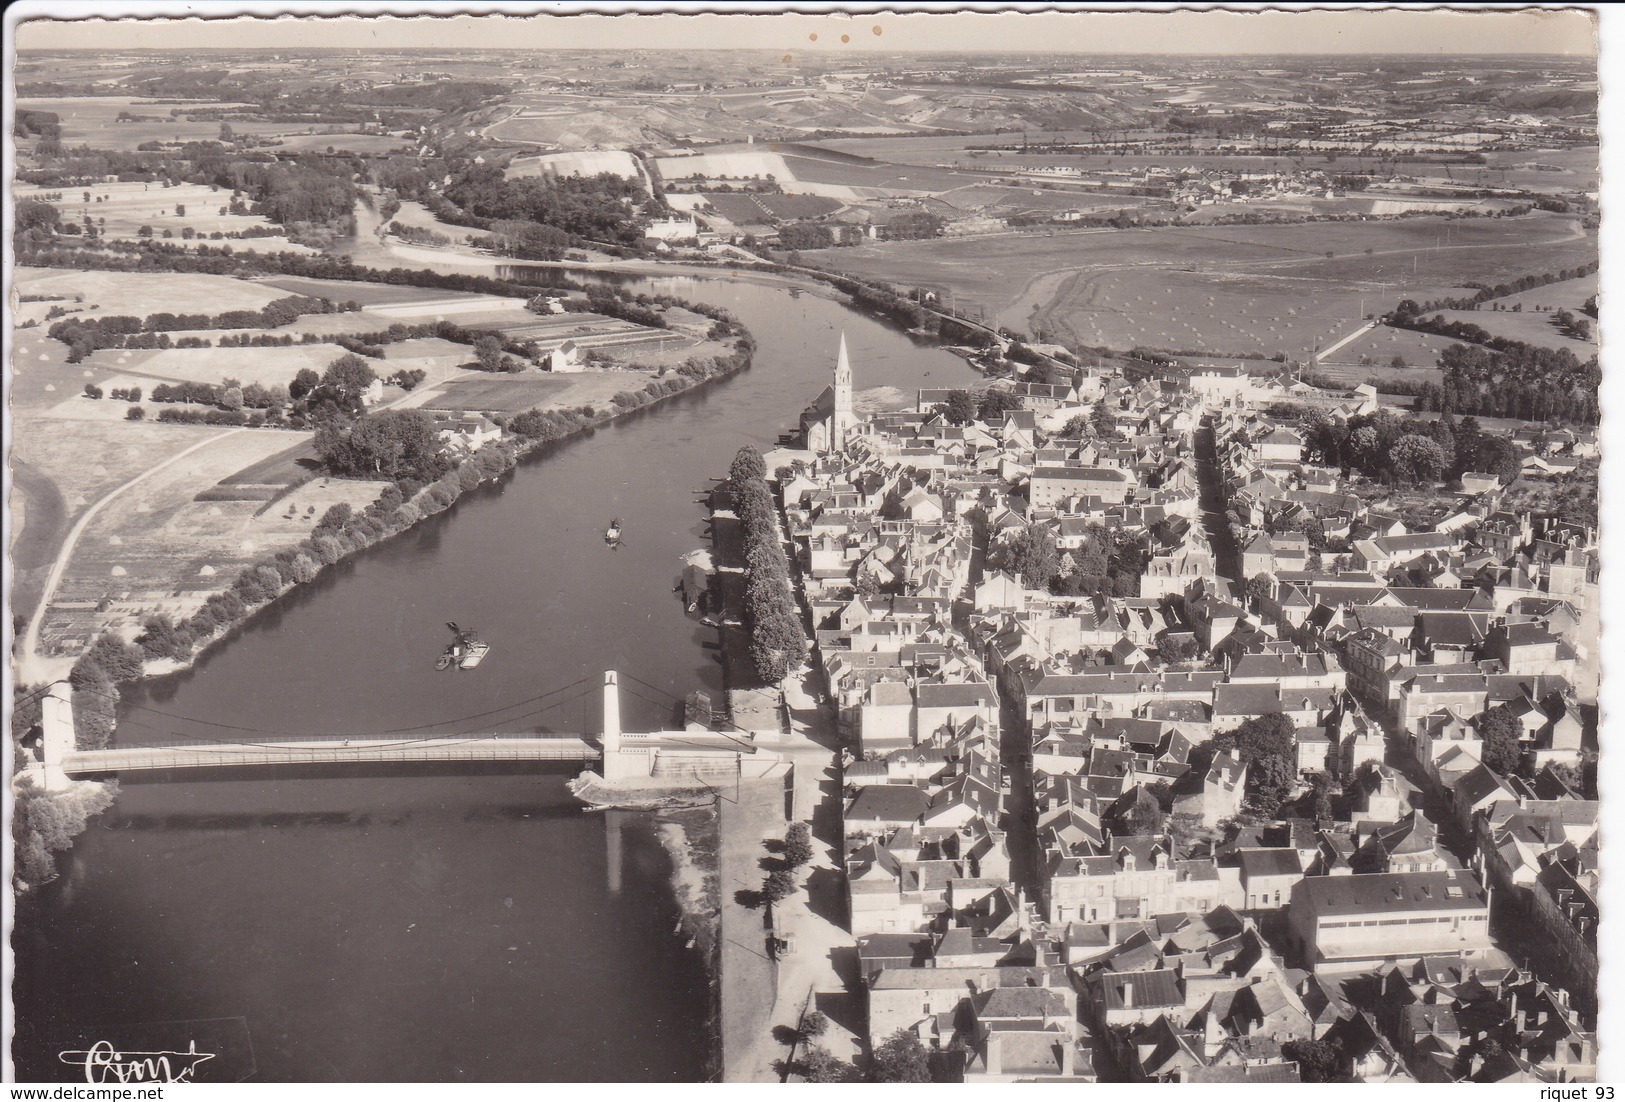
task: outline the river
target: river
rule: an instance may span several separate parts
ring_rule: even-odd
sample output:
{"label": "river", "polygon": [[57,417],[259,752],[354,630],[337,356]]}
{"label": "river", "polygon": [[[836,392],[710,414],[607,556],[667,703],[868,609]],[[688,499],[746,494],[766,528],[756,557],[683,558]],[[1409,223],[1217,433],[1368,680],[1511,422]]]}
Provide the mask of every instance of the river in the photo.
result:
{"label": "river", "polygon": [[[16,1066],[21,1079],[84,1078],[56,1054],[98,1040],[160,1048],[201,1032],[231,1051],[198,1071],[198,1079],[397,1081],[701,1080],[710,1072],[715,1048],[704,964],[678,931],[669,860],[647,815],[584,813],[563,788],[568,773],[550,769],[368,768],[366,772],[286,769],[126,780],[119,800],[63,858],[63,877],[18,905]],[[119,742],[381,732],[434,725],[443,731],[598,731],[596,678],[607,667],[624,671],[623,717],[628,730],[664,723],[687,691],[722,687],[712,634],[686,616],[672,590],[683,554],[705,543],[696,496],[746,442],[768,449],[828,380],[843,329],[859,386],[953,386],[975,381],[963,362],[825,298],[722,274],[646,280],[646,288],[724,306],[738,315],[759,341],[753,369],[555,447],[407,533],[357,556],[281,599],[190,669],[127,693]],[[477,672],[432,672],[450,619],[478,629],[494,648]],[[600,538],[609,517],[624,518],[627,536],[614,552]]]}

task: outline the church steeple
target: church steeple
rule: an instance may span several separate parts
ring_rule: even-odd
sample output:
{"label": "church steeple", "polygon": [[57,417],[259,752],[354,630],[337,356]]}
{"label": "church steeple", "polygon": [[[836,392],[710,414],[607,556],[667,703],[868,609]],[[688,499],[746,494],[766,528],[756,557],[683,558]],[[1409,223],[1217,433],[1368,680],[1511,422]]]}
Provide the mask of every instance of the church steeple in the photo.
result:
{"label": "church steeple", "polygon": [[853,379],[844,330],[841,334],[837,362],[834,373],[833,390],[833,408],[831,416],[831,451],[842,452],[845,448],[847,435],[854,424],[853,403],[852,399]]}

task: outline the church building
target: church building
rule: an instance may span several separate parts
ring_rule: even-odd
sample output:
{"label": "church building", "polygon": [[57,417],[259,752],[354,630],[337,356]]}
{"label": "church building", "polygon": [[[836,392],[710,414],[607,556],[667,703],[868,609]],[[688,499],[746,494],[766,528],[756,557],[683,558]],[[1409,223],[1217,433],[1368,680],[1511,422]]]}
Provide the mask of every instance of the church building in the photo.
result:
{"label": "church building", "polygon": [[856,423],[853,407],[853,387],[852,372],[843,331],[833,381],[802,414],[800,420],[801,433],[807,449],[819,456],[843,452]]}

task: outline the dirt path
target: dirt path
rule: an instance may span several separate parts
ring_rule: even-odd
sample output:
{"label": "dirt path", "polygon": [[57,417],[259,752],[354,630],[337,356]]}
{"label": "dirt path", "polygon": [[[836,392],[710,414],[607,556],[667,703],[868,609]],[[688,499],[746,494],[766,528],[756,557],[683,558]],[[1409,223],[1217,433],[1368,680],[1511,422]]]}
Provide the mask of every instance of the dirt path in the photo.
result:
{"label": "dirt path", "polygon": [[90,506],[69,531],[46,577],[36,606],[22,635],[22,643],[17,656],[16,676],[20,682],[52,679],[65,673],[66,659],[48,659],[38,653],[39,637],[45,613],[66,569],[78,542],[93,519],[104,507],[132,487],[175,462],[216,442],[247,429],[238,426],[184,448],[114,489]]}

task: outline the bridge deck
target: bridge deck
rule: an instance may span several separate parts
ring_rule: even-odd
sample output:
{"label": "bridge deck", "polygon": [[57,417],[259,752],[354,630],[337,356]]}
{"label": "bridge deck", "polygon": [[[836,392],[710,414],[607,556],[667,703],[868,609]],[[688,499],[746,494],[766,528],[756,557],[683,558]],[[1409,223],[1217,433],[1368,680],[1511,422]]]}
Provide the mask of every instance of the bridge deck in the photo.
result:
{"label": "bridge deck", "polygon": [[576,736],[548,737],[471,736],[406,739],[311,740],[244,744],[212,743],[122,747],[67,753],[62,768],[71,774],[206,767],[394,762],[509,761],[595,761],[602,755],[598,745]]}

